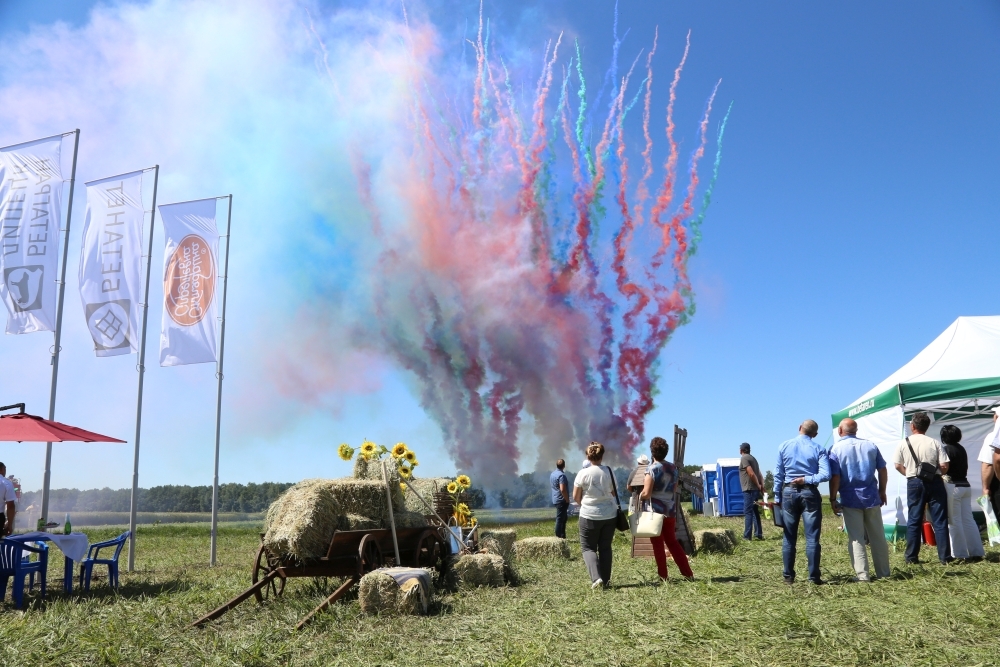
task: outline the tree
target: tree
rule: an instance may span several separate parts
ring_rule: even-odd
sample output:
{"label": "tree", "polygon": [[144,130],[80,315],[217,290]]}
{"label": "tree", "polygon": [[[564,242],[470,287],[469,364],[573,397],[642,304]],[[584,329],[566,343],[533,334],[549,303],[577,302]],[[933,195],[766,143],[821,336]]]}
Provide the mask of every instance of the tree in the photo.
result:
{"label": "tree", "polygon": [[771,470],[767,470],[764,476],[764,480],[765,492],[771,493],[774,483],[774,478],[773,474]]}

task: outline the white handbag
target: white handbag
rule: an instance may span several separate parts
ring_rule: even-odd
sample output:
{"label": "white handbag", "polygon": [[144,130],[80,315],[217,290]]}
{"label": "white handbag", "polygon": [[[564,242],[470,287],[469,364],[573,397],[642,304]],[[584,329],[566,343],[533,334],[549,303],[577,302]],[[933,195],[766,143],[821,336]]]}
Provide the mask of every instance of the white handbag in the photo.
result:
{"label": "white handbag", "polygon": [[633,525],[633,535],[636,537],[643,537],[647,538],[658,537],[662,534],[664,516],[656,512],[652,512],[651,507],[649,511],[641,511],[638,515],[638,519]]}

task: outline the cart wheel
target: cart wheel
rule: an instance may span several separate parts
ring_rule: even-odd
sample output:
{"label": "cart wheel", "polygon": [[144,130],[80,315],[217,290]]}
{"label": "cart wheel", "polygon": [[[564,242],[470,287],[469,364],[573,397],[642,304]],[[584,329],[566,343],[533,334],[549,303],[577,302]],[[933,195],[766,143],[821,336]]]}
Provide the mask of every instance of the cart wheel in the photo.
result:
{"label": "cart wheel", "polygon": [[359,545],[358,572],[359,577],[384,565],[384,560],[382,552],[377,542],[369,533],[363,536]]}
{"label": "cart wheel", "polygon": [[438,535],[433,529],[427,529],[420,536],[417,542],[413,566],[420,568],[439,568],[442,554],[442,549]]}
{"label": "cart wheel", "polygon": [[[263,544],[259,550],[257,555],[252,573],[252,583],[255,584],[279,566],[279,560],[268,552]],[[254,595],[259,604],[271,597],[280,597],[283,593],[286,581],[284,577],[279,576],[272,580],[265,586],[261,589],[255,591]]]}

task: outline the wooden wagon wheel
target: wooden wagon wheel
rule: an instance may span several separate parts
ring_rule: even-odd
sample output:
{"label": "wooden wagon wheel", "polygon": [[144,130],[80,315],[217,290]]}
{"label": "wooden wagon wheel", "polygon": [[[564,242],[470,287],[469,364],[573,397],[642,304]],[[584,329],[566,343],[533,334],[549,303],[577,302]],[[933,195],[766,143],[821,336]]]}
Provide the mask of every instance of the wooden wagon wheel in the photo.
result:
{"label": "wooden wagon wheel", "polygon": [[366,534],[362,538],[359,545],[358,554],[358,578],[365,574],[383,566],[384,562],[383,554],[376,540],[370,534]]}
{"label": "wooden wagon wheel", "polygon": [[[280,560],[268,552],[265,546],[261,545],[256,558],[252,573],[252,583],[255,584],[280,565]],[[285,577],[277,576],[261,589],[254,591],[254,595],[258,603],[262,603],[270,597],[280,597],[283,593],[286,581]]]}
{"label": "wooden wagon wheel", "polygon": [[417,545],[413,561],[413,566],[420,568],[438,568],[441,560],[442,552],[440,540],[436,530],[429,528],[421,533],[417,541]]}

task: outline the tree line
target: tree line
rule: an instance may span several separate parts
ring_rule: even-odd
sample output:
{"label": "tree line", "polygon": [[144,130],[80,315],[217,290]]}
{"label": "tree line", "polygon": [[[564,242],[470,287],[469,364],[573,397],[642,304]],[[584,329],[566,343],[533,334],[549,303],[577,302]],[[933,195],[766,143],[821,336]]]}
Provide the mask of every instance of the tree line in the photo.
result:
{"label": "tree line", "polygon": [[[148,512],[211,512],[212,486],[165,485],[139,489],[137,511]],[[52,512],[130,512],[131,489],[111,489],[106,487],[101,489],[51,489],[49,502]],[[220,484],[219,511],[251,513],[265,511],[275,499],[293,484],[266,482],[244,484],[232,483]],[[22,511],[32,505],[41,506],[41,491],[23,492],[20,506]]]}

